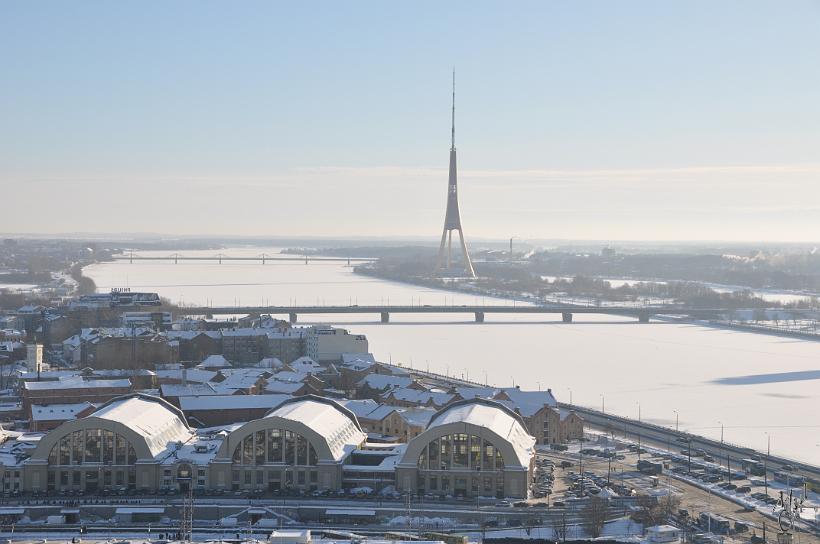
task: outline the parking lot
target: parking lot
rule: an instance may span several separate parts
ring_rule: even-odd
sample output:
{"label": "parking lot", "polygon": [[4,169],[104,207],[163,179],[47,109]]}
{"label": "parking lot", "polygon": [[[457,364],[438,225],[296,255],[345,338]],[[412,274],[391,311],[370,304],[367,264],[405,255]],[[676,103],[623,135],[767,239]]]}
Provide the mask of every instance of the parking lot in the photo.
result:
{"label": "parking lot", "polygon": [[[550,483],[549,503],[558,506],[591,496],[624,497],[673,493],[680,497],[678,523],[685,524],[689,519],[691,531],[706,532],[704,528],[698,527],[693,523],[703,511],[727,518],[733,526],[729,538],[748,542],[751,535],[762,536],[765,523],[768,539],[773,541],[778,531],[777,522],[760,511],[772,513],[784,486],[755,477],[751,478],[733,466],[731,470],[702,454],[691,457],[676,453],[657,455],[634,444],[610,442],[605,446],[584,444],[563,452],[553,451],[539,451],[539,467],[546,466],[552,467],[552,479],[545,479],[538,470],[533,490],[535,498],[541,484]],[[798,537],[801,543],[811,542],[820,544],[820,539],[815,535],[801,530]],[[638,470],[639,460],[644,470]],[[740,532],[733,531],[736,524]]]}

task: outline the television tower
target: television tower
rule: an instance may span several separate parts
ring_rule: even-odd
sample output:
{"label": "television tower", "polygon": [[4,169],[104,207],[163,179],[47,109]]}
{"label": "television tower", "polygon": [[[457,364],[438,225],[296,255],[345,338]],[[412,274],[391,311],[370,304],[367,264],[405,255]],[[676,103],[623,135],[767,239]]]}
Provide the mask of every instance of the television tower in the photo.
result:
{"label": "television tower", "polygon": [[453,70],[452,115],[451,142],[449,165],[449,173],[447,205],[444,225],[436,267],[436,272],[450,271],[452,263],[452,231],[458,231],[462,254],[462,267],[466,276],[474,278],[476,275],[468,252],[461,225],[458,201],[457,186],[457,162],[455,142],[455,70]]}

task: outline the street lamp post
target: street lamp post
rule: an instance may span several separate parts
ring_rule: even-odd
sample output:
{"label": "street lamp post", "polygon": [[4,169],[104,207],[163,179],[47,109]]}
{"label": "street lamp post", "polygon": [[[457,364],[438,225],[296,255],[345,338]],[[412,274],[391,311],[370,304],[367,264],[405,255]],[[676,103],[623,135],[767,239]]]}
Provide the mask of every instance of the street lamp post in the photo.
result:
{"label": "street lamp post", "polygon": [[676,434],[679,430],[679,412],[676,410],[674,410],[674,412],[676,416],[676,423],[675,428]]}
{"label": "street lamp post", "polygon": [[605,398],[603,394],[601,394],[602,408],[601,412],[605,414]]}
{"label": "street lamp post", "polygon": [[724,442],[724,425],[721,421],[717,422],[721,425],[721,444],[725,443]]}

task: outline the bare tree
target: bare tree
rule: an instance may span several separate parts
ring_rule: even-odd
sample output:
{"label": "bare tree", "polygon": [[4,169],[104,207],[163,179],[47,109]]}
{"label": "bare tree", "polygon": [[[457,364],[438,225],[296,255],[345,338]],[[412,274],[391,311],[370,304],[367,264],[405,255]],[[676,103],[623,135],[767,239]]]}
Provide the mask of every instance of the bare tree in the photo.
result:
{"label": "bare tree", "polygon": [[600,536],[605,523],[607,515],[608,501],[603,498],[592,496],[582,512],[582,519],[589,534],[592,538],[596,538]]}
{"label": "bare tree", "polygon": [[658,504],[657,507],[659,511],[658,514],[660,519],[658,523],[665,523],[672,516],[678,512],[681,504],[681,499],[679,495],[668,494],[658,500]]}
{"label": "bare tree", "polygon": [[673,514],[675,514],[680,506],[680,497],[672,494],[659,498],[652,496],[639,496],[636,503],[638,510],[632,518],[641,523],[646,527],[653,526],[665,523]]}

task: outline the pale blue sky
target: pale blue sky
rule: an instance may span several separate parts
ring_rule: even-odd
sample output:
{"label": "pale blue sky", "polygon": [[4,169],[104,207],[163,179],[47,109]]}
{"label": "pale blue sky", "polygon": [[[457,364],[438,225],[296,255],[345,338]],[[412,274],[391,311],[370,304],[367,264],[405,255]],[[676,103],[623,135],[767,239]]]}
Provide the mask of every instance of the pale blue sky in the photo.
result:
{"label": "pale blue sky", "polygon": [[0,5],[0,189],[27,205],[4,207],[0,232],[145,232],[262,235],[397,235],[437,237],[442,225],[445,200],[451,66],[457,68],[457,129],[463,221],[468,237],[527,238],[811,240],[820,239],[820,1],[764,1],[364,2],[41,2],[5,0]]}

